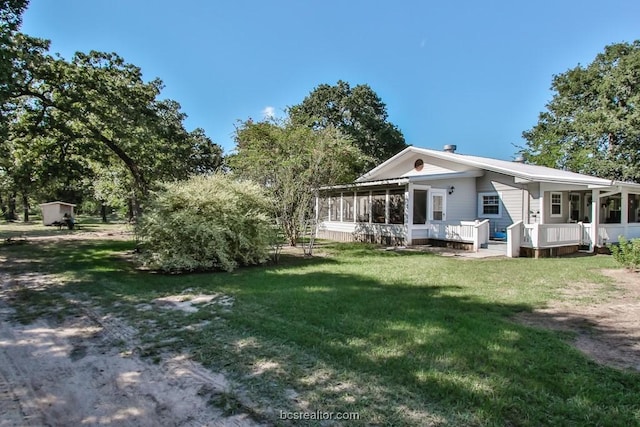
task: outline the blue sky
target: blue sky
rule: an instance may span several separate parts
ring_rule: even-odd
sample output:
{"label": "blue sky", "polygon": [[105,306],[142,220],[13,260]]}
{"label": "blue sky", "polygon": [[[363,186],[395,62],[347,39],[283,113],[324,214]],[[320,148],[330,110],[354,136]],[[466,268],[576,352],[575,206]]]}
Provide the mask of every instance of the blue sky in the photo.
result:
{"label": "blue sky", "polygon": [[188,117],[186,124],[189,129],[200,127],[229,153],[233,148],[234,123],[248,118],[259,119],[271,111],[281,117],[285,108],[299,103],[320,83],[334,84],[341,79],[353,84],[368,84],[386,103],[390,121],[400,128],[408,143],[419,147],[440,149],[444,144],[457,144],[458,152],[511,160],[517,150],[512,146],[525,144],[520,134],[534,125],[550,96],[551,77],[579,64],[587,65],[609,43],[640,39],[640,0],[594,0],[480,1],[273,0],[269,1],[229,0],[136,1],[132,0],[32,0],[23,22],[23,32],[52,40],[52,50],[68,59],[77,51],[99,50],[117,53],[142,69],[146,80],[158,77],[166,83],[162,96],[179,101]]}

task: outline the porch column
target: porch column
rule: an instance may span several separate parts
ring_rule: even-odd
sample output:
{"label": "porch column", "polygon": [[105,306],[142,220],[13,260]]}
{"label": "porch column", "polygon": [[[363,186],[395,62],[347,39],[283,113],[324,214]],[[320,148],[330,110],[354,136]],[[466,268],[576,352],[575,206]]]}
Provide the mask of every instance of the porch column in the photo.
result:
{"label": "porch column", "polygon": [[625,188],[621,188],[621,223],[624,227],[624,236],[628,236],[628,225],[629,221],[628,212],[629,208],[628,203],[629,205],[628,196],[628,190]]}
{"label": "porch column", "polygon": [[386,189],[385,194],[385,224],[389,224],[390,216],[390,198],[389,189]]}
{"label": "porch column", "polygon": [[539,219],[538,224],[544,224],[545,220],[544,222],[547,206],[546,208],[544,193],[545,195],[545,191],[544,184],[540,183],[539,189],[540,193],[539,205],[540,211]]}
{"label": "porch column", "polygon": [[412,195],[413,189],[413,183],[408,183],[405,187],[404,220],[406,228],[406,238],[407,240],[406,245],[412,245],[412,234],[413,212],[413,199]]}
{"label": "porch column", "polygon": [[592,192],[591,219],[591,225],[590,223],[591,231],[591,242],[589,250],[590,252],[594,252],[595,248],[598,244],[599,237],[598,232],[599,224],[600,220],[599,216],[600,208],[600,194],[599,190],[594,189]]}
{"label": "porch column", "polygon": [[340,193],[340,201],[339,210],[340,208],[339,215],[339,221],[342,222],[344,221],[344,217],[343,219],[344,213],[344,200],[343,202],[344,197],[344,193]]}
{"label": "porch column", "polygon": [[353,216],[353,220],[352,222],[356,223],[357,221],[357,191],[354,191],[353,194],[353,205],[352,203],[353,209],[353,213],[352,218]]}

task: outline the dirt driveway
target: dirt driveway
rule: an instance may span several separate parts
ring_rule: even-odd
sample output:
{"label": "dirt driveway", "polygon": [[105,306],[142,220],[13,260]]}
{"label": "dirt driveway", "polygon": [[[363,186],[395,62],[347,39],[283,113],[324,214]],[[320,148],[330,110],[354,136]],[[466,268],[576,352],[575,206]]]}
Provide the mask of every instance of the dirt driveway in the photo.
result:
{"label": "dirt driveway", "polygon": [[148,358],[138,357],[136,349],[138,344],[137,331],[120,320],[99,312],[77,300],[77,315],[65,318],[62,322],[40,319],[25,326],[15,322],[10,302],[17,288],[47,286],[53,278],[31,273],[11,273],[2,268],[12,261],[0,257],[0,427],[17,426],[74,426],[78,425],[141,426],[254,426],[259,424],[246,414],[227,416],[210,402],[227,392],[229,385],[225,376],[207,370],[184,355],[177,354],[161,360],[156,364]]}
{"label": "dirt driveway", "polygon": [[588,356],[600,363],[623,369],[640,370],[640,273],[621,269],[602,270],[602,273],[613,280],[615,289],[599,300],[593,298],[599,294],[597,289],[603,286],[590,283],[571,284],[565,290],[566,298],[559,301],[551,302],[548,307],[519,315],[517,320],[528,325],[558,330],[575,332],[573,345]]}

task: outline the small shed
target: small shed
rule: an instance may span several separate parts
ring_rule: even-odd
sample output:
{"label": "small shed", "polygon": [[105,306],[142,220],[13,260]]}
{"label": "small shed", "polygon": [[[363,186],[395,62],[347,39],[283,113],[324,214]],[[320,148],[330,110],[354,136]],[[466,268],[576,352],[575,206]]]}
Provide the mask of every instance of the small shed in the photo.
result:
{"label": "small shed", "polygon": [[55,221],[62,222],[66,213],[69,217],[74,217],[74,207],[77,205],[59,201],[50,202],[41,204],[40,205],[42,213],[43,225],[52,225]]}

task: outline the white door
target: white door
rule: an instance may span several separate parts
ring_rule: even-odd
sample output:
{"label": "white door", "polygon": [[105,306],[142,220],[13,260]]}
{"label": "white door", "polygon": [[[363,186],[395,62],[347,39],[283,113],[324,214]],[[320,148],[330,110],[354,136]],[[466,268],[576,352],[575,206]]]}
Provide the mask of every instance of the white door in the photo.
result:
{"label": "white door", "polygon": [[446,190],[440,189],[431,189],[430,192],[430,202],[429,221],[446,221]]}

